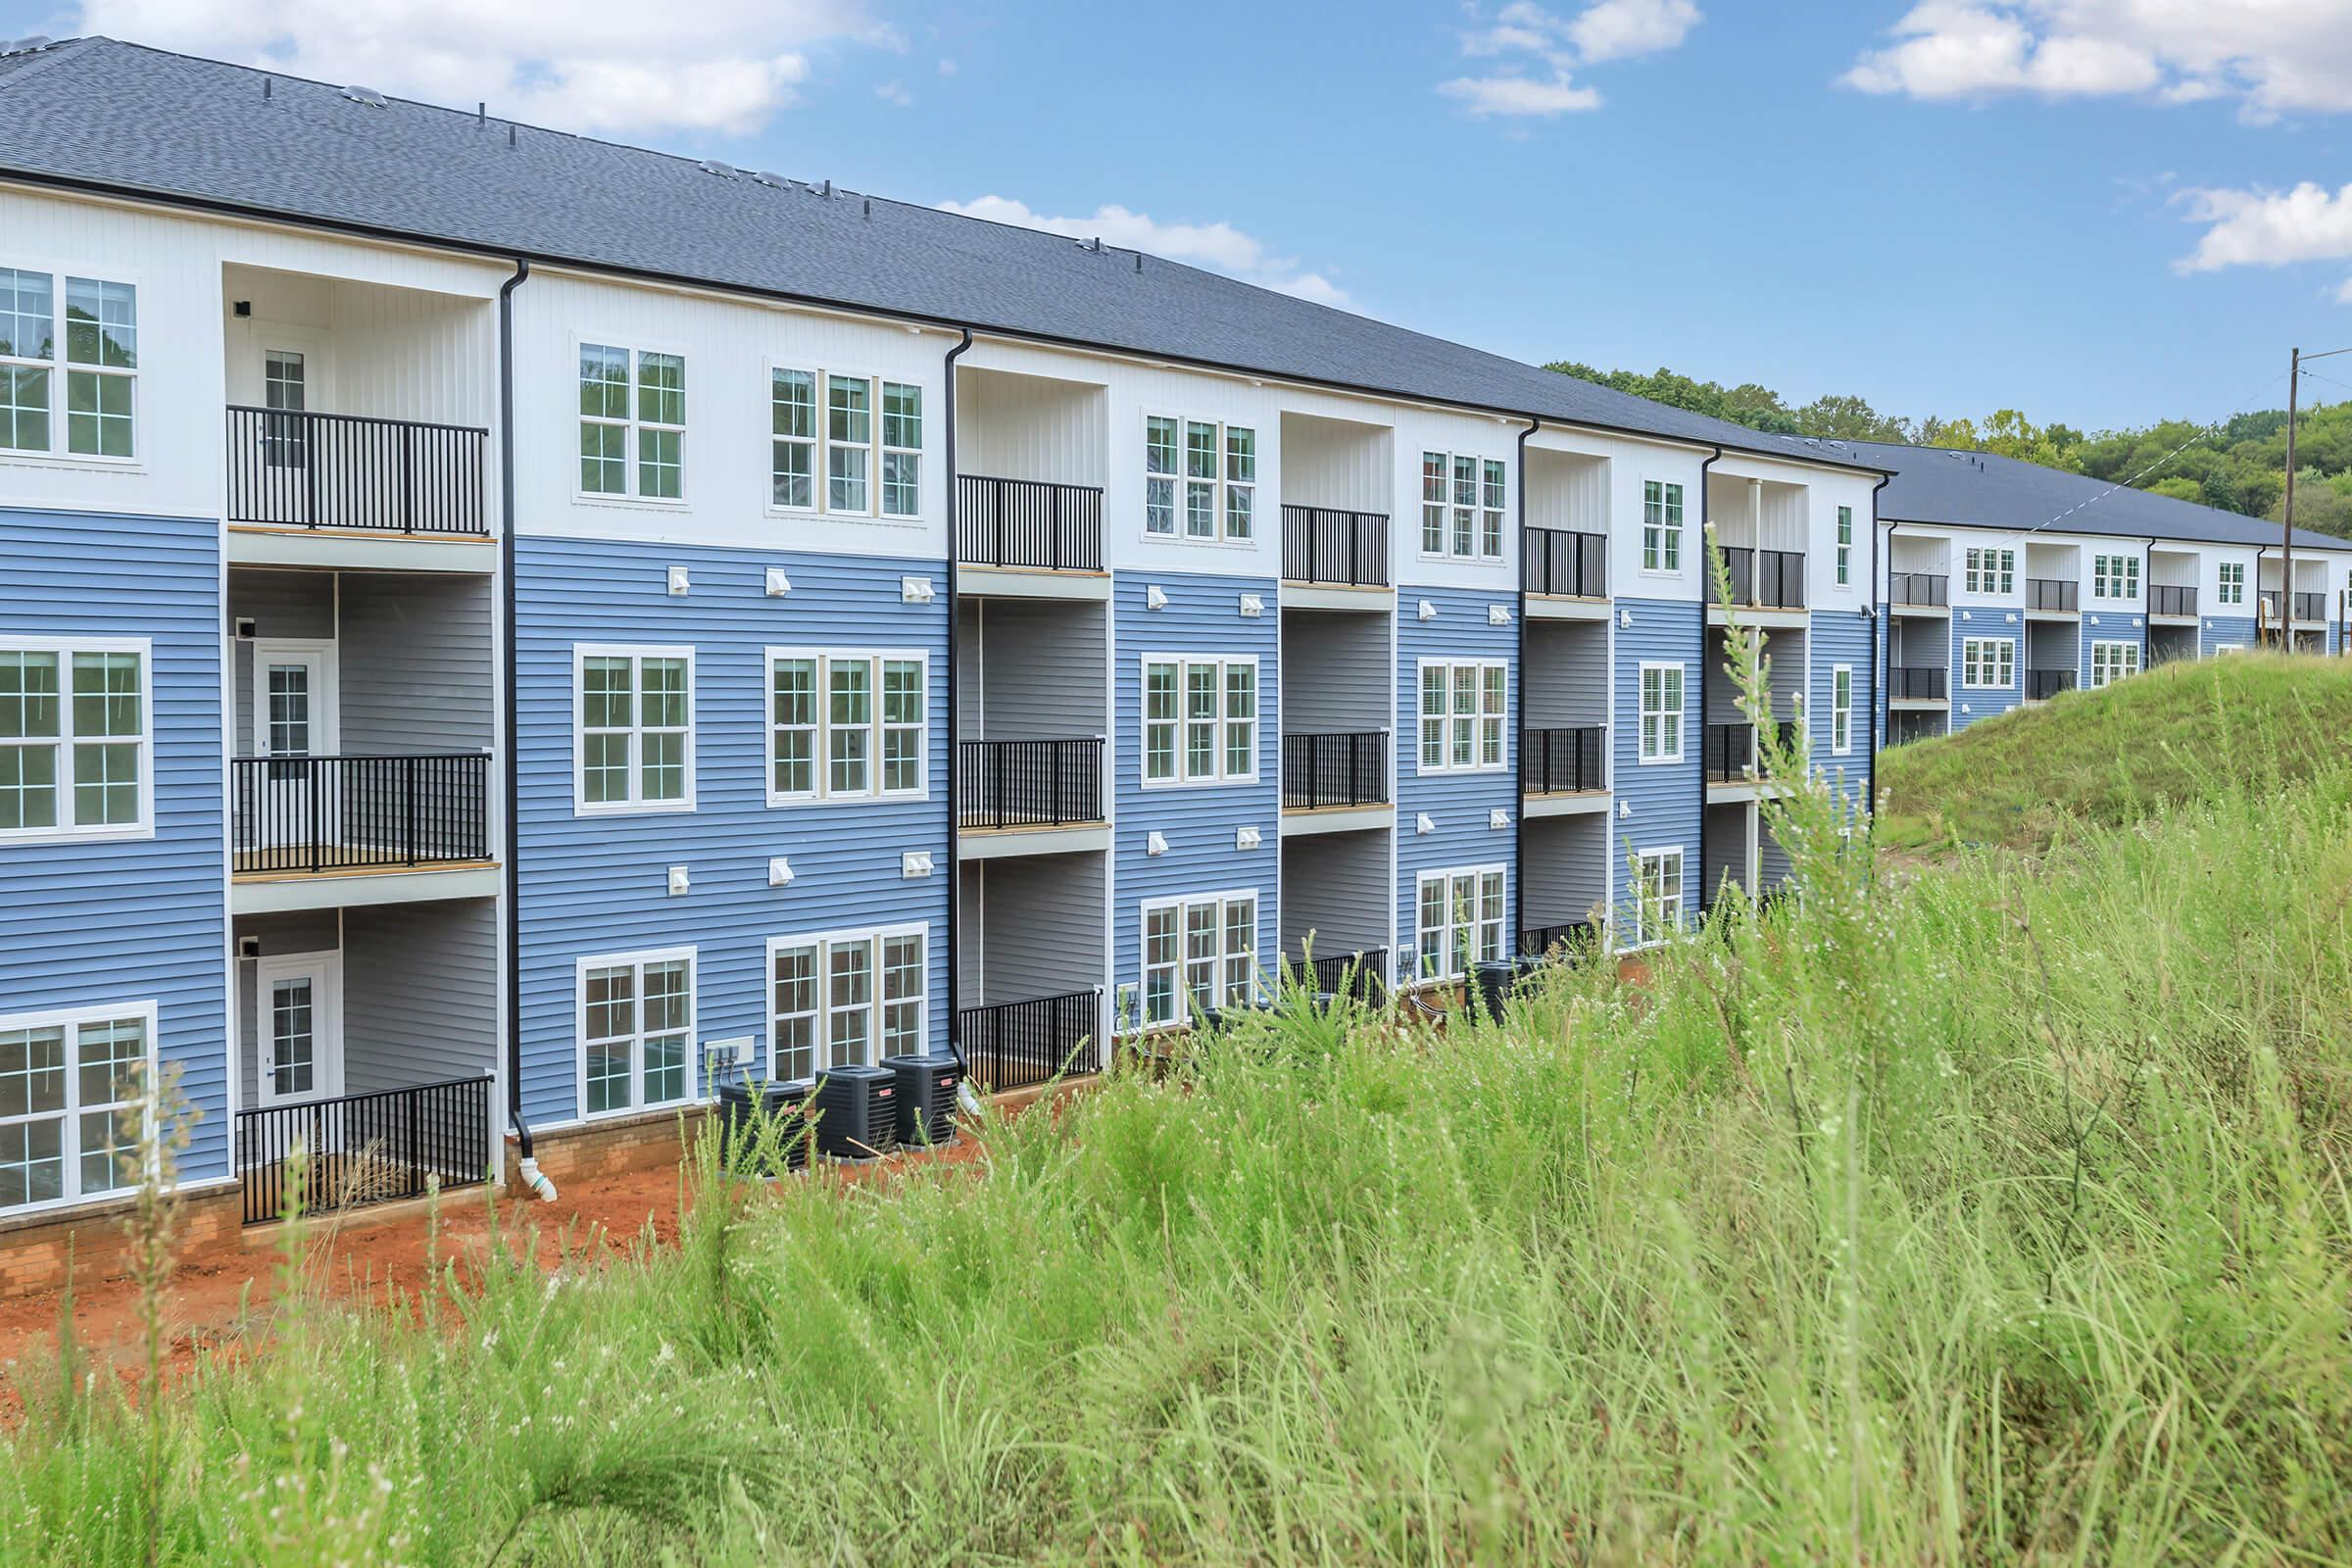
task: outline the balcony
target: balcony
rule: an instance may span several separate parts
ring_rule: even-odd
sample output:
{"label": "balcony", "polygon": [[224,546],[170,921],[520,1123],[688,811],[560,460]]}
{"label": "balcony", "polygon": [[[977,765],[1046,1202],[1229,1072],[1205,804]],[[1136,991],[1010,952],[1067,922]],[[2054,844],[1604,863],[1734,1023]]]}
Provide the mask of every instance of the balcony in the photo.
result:
{"label": "balcony", "polygon": [[1286,504],[1282,508],[1282,575],[1285,580],[1321,585],[1386,587],[1390,585],[1390,517],[1384,514]]}
{"label": "balcony", "polygon": [[1898,666],[1888,668],[1888,693],[1893,700],[1945,701],[1948,695],[1948,669],[1941,666]]}
{"label": "balcony", "polygon": [[963,1007],[958,1012],[958,1044],[967,1074],[983,1093],[1000,1093],[1046,1084],[1059,1077],[1098,1073],[1102,1065],[1099,1030],[1102,991],[1086,989],[1055,996]]}
{"label": "balcony", "polygon": [[377,1092],[238,1109],[235,1114],[235,1150],[242,1189],[244,1224],[253,1225],[283,1217],[293,1196],[292,1163],[298,1148],[304,1159],[301,1200],[304,1211],[342,1209],[484,1184],[491,1162],[490,1107],[492,1076],[484,1075]]}
{"label": "balcony", "polygon": [[1593,951],[1597,945],[1597,929],[1590,920],[1578,920],[1526,929],[1521,932],[1519,951],[1523,956],[1539,958],[1571,957]]}
{"label": "balcony", "polygon": [[1735,607],[1792,610],[1805,608],[1805,554],[1798,552],[1717,546],[1730,577],[1732,602]]}
{"label": "balcony", "polygon": [[1530,594],[1595,599],[1607,597],[1607,541],[1605,535],[1553,528],[1529,527],[1523,530],[1522,549],[1523,591]]}
{"label": "balcony", "polygon": [[956,475],[956,545],[960,564],[1049,571],[1102,571],[1102,530],[1103,490],[1100,487],[966,474]]}
{"label": "balcony", "polygon": [[238,876],[317,875],[328,872],[410,870],[488,861],[488,757],[481,753],[390,756],[236,758],[231,760],[231,865]]}
{"label": "balcony", "polygon": [[957,744],[956,795],[959,826],[969,829],[1040,828],[1096,824],[1104,821],[1101,782],[1103,740],[1100,737],[1066,739],[967,741]]}
{"label": "balcony", "polygon": [[1587,725],[1561,728],[1531,729],[1522,736],[1522,795],[1574,794],[1606,790],[1606,725]]}
{"label": "balcony", "polygon": [[[1708,724],[1704,741],[1703,761],[1704,779],[1710,784],[1747,783],[1757,781],[1760,764],[1756,740],[1756,726],[1749,723]],[[1796,747],[1799,727],[1794,721],[1777,720],[1779,732],[1784,748]]]}
{"label": "balcony", "polygon": [[2323,592],[2295,592],[2291,597],[2291,608],[2294,620],[2298,622],[2323,623],[2327,618],[2327,595]]}
{"label": "balcony", "polygon": [[1888,602],[1894,608],[1947,609],[1949,604],[1949,574],[1913,571],[1896,571],[1889,575]]}
{"label": "balcony", "polygon": [[2072,579],[2029,577],[2027,581],[2026,609],[2033,612],[2079,612],[2080,583]]}
{"label": "balcony", "polygon": [[2064,691],[2075,689],[2078,683],[2078,671],[2072,668],[2031,668],[2026,673],[2026,697],[2028,701],[2047,701]]}
{"label": "balcony", "polygon": [[1383,946],[1362,951],[1301,960],[1284,959],[1286,987],[1317,995],[1345,996],[1377,1007],[1385,1001],[1389,951]]}
{"label": "balcony", "polygon": [[2149,612],[2154,615],[2193,617],[2199,614],[2197,587],[2184,585],[2151,584],[2148,589],[2149,599]]}
{"label": "balcony", "polygon": [[225,520],[231,525],[359,531],[445,539],[487,539],[491,533],[485,509],[484,477],[488,432],[483,428],[375,417],[229,406],[227,419],[227,492]]}
{"label": "balcony", "polygon": [[1282,807],[1287,811],[1386,805],[1389,799],[1388,776],[1389,736],[1386,730],[1314,734],[1293,734],[1282,736]]}

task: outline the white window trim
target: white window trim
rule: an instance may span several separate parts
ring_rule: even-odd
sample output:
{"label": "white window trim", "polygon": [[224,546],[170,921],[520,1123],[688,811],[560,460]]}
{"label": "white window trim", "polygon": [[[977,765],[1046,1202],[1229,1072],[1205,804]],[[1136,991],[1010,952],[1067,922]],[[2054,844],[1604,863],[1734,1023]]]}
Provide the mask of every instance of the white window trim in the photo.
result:
{"label": "white window trim", "polygon": [[[706,1097],[699,1031],[699,995],[702,976],[697,946],[689,945],[580,956],[575,961],[574,1010],[575,1034],[575,1109],[580,1122],[609,1120],[701,1102]],[[631,1105],[591,1112],[586,1105],[587,1009],[586,980],[590,969],[630,967],[636,974],[632,1003],[637,1023],[632,1036],[630,1084]],[[685,1098],[656,1102],[635,1102],[643,1087],[643,969],[648,965],[681,960],[688,964],[687,1014],[684,1029],[687,1039]]]}
{"label": "white window trim", "polygon": [[[919,801],[929,798],[931,733],[935,706],[928,650],[920,649],[770,646],[764,650],[762,663],[762,777],[766,804],[771,807],[799,806],[830,801]],[[774,673],[777,662],[790,660],[813,661],[817,665],[814,699],[816,713],[812,789],[805,792],[779,792],[775,786],[773,741],[776,725]],[[868,663],[872,671],[869,702],[867,767],[868,788],[835,792],[830,783],[833,727],[829,717],[829,670],[835,661]],[[884,693],[882,663],[912,662],[919,664],[924,715],[917,727],[917,784],[910,789],[883,789]]]}
{"label": "white window trim", "polygon": [[1854,531],[1852,507],[1841,505],[1837,508],[1834,528],[1834,585],[1838,588],[1850,588],[1852,580],[1852,559]]}
{"label": "white window trim", "polygon": [[[2140,672],[2141,648],[2138,641],[2128,639],[2094,639],[2090,644],[2088,662],[2090,674],[2090,689],[2097,690]],[[2119,655],[2111,655],[2109,663],[2129,666],[2102,674],[2101,650],[2119,650]]]}
{"label": "white window trim", "polygon": [[[1262,770],[1261,755],[1266,736],[1265,721],[1266,698],[1259,656],[1153,652],[1139,657],[1139,780],[1146,791],[1216,787],[1256,783]],[[1184,667],[1189,664],[1211,664],[1217,668],[1216,773],[1201,777],[1185,776],[1187,710]],[[1175,777],[1156,780],[1150,777],[1150,668],[1156,663],[1176,664]],[[1252,670],[1253,707],[1250,771],[1245,774],[1226,771],[1230,727],[1235,720],[1227,710],[1228,669],[1245,665]]]}
{"label": "white window trim", "polygon": [[[1637,502],[1637,543],[1640,553],[1639,573],[1644,576],[1673,579],[1684,575],[1690,527],[1688,497],[1689,488],[1684,482],[1643,477],[1637,480],[1642,489]],[[1647,507],[1647,486],[1657,483],[1661,492],[1661,520],[1659,524],[1659,565],[1649,565]],[[1666,522],[1666,493],[1670,490],[1680,493],[1677,522]],[[1669,533],[1674,537],[1676,564],[1664,565],[1666,540]]]}
{"label": "white window trim", "polygon": [[767,1069],[771,1075],[778,1071],[779,1046],[774,991],[776,955],[788,949],[811,948],[817,951],[814,973],[815,1002],[812,1036],[812,1077],[776,1082],[814,1082],[833,1069],[830,1024],[835,1010],[829,1003],[830,952],[835,945],[871,944],[874,956],[871,993],[865,1005],[869,1018],[868,1046],[873,1064],[885,1061],[883,1009],[886,1002],[882,944],[893,939],[915,937],[922,941],[921,991],[912,1002],[917,1010],[917,1054],[930,1049],[932,965],[935,952],[929,921],[778,935],[767,938],[763,950],[762,986]]}
{"label": "white window trim", "polygon": [[[159,1003],[149,1000],[107,1005],[80,1006],[0,1015],[0,1032],[60,1027],[69,1032],[62,1153],[64,1164],[64,1196],[0,1209],[0,1214],[23,1215],[61,1209],[129,1191],[128,1187],[108,1188],[96,1193],[83,1193],[80,1187],[80,1065],[75,1031],[80,1024],[134,1018],[141,1020],[146,1044],[144,1076],[151,1095],[160,1085]],[[49,1120],[50,1114],[30,1114],[6,1119],[11,1123]]]}
{"label": "white window trim", "polygon": [[138,655],[141,664],[138,818],[135,822],[85,827],[62,822],[56,827],[0,829],[0,848],[21,844],[64,844],[146,840],[155,837],[154,779],[156,760],[154,718],[155,666],[151,638],[15,636],[0,630],[0,650],[58,654],[59,659],[60,708],[57,783],[60,818],[73,814],[74,790],[72,658],[76,653]]}
{"label": "white window trim", "polygon": [[[574,816],[691,812],[697,808],[698,777],[697,758],[700,710],[696,650],[690,645],[599,644],[574,644],[572,681],[572,792]],[[629,770],[629,801],[590,803],[585,796],[585,711],[584,665],[589,658],[629,658],[632,662],[632,720]],[[684,794],[680,800],[646,802],[637,798],[642,785],[642,661],[648,658],[683,660],[686,667],[687,720],[683,762]]]}
{"label": "white window trim", "polygon": [[[2093,554],[2092,596],[2095,600],[2111,603],[2132,603],[2141,598],[2142,572],[2140,558],[2134,556]],[[2108,587],[2118,585],[2128,578],[2131,591],[2120,593],[2107,592]]]}
{"label": "white window trim", "polygon": [[[645,427],[638,416],[640,355],[649,354],[674,356],[690,371],[695,358],[680,347],[639,340],[627,333],[601,335],[583,332],[572,334],[568,406],[570,487],[574,504],[676,511],[690,509],[694,494],[689,450],[692,422],[675,426],[657,424],[649,428],[679,431],[679,497],[649,497],[641,494],[638,432]],[[625,421],[590,417],[579,413],[580,351],[587,346],[619,350],[628,355],[627,415]],[[626,431],[623,456],[627,489],[623,492],[587,491],[580,483],[578,434],[583,421],[621,425]]]}
{"label": "white window trim", "polygon": [[[1446,549],[1435,553],[1427,549],[1424,539],[1425,511],[1430,504],[1424,493],[1417,493],[1413,523],[1420,561],[1495,567],[1504,566],[1509,560],[1512,525],[1512,468],[1508,458],[1483,452],[1454,450],[1424,446],[1415,472],[1425,481],[1421,466],[1429,455],[1444,455],[1446,464]],[[1491,555],[1478,548],[1467,554],[1452,551],[1450,544],[1453,537],[1451,514],[1460,508],[1453,498],[1453,465],[1464,458],[1477,464],[1480,502],[1473,508],[1474,545],[1484,543],[1486,514],[1494,513],[1499,518],[1498,553]],[[1502,507],[1493,509],[1485,505],[1486,466],[1492,463],[1502,465],[1504,496]]]}
{"label": "white window trim", "polygon": [[[1854,706],[1853,666],[1849,663],[1836,663],[1831,667],[1831,756],[1845,756],[1851,754]],[[1846,702],[1841,709],[1838,702],[1838,681],[1841,674],[1846,681]],[[1843,737],[1839,738],[1842,727]]]}
{"label": "white window trim", "polygon": [[[2246,567],[2242,562],[2224,562],[2216,564],[2216,605],[2241,606],[2245,603]],[[2233,570],[2235,574],[2234,580],[2230,574]]]}
{"label": "white window trim", "polygon": [[[1997,636],[1970,636],[1962,638],[1961,655],[1961,685],[1963,690],[2009,691],[2018,687],[2017,671],[2020,663],[2018,638]],[[1996,668],[2004,662],[1998,659],[1986,660],[1984,656],[1971,650],[2000,648],[2007,650],[2006,662],[2011,678],[2005,681],[1967,678],[1972,664],[1981,674],[1988,668]]]}
{"label": "white window trim", "polygon": [[[1467,979],[1469,973],[1451,969],[1457,928],[1450,893],[1453,880],[1465,877],[1473,878],[1476,898],[1482,899],[1487,876],[1500,877],[1502,906],[1496,953],[1498,957],[1508,958],[1513,951],[1509,866],[1499,861],[1423,870],[1415,876],[1412,960],[1410,985],[1440,985]],[[1422,972],[1422,941],[1428,930],[1420,924],[1425,890],[1434,882],[1440,885],[1446,907],[1446,921],[1440,929],[1440,966],[1435,972]],[[1474,908],[1471,918],[1473,964],[1483,961],[1484,947],[1478,940],[1479,929],[1487,923],[1482,913]]]}
{"label": "white window trim", "polygon": [[[1689,679],[1686,663],[1674,661],[1643,661],[1638,664],[1635,688],[1637,756],[1638,765],[1663,765],[1681,763],[1686,759],[1689,722]],[[1677,717],[1675,728],[1676,745],[1672,752],[1649,756],[1642,753],[1642,719],[1647,715],[1642,704],[1646,674],[1652,670],[1673,672],[1681,678],[1682,707],[1671,710]]]}
{"label": "white window trim", "polygon": [[[1685,927],[1689,888],[1689,857],[1683,844],[1673,844],[1634,850],[1633,881],[1628,890],[1632,926],[1628,949],[1640,949],[1663,943]],[[1650,862],[1671,856],[1678,860],[1678,888],[1669,927],[1665,932],[1650,932],[1642,874]]]}
{"label": "white window trim", "polygon": [[[1139,537],[1147,543],[1187,545],[1196,548],[1250,552],[1259,549],[1265,537],[1265,512],[1260,504],[1266,487],[1263,470],[1267,453],[1266,430],[1262,419],[1233,420],[1209,414],[1178,412],[1164,406],[1141,410],[1137,430],[1142,486]],[[1202,423],[1215,429],[1216,473],[1212,505],[1216,530],[1213,536],[1191,535],[1184,530],[1188,504],[1187,485],[1199,482],[1183,466],[1188,453],[1186,425]],[[1151,421],[1156,418],[1176,421],[1178,470],[1172,475],[1153,474],[1149,467]],[[1172,511],[1173,531],[1159,534],[1150,530],[1149,488],[1154,478],[1171,478],[1177,487]],[[1229,479],[1229,429],[1249,430],[1253,440],[1253,477],[1246,482]],[[1236,486],[1250,491],[1250,533],[1237,537],[1227,532],[1230,518],[1227,490]],[[1279,528],[1279,505],[1275,522]]]}
{"label": "white window trim", "polygon": [[[1416,660],[1413,704],[1413,735],[1416,775],[1457,775],[1497,773],[1509,770],[1512,726],[1511,674],[1508,659],[1430,657]],[[1434,667],[1446,670],[1446,697],[1445,760],[1434,766],[1427,761],[1421,749],[1422,699],[1428,671]],[[1467,718],[1471,725],[1472,762],[1454,762],[1454,727],[1463,720],[1451,709],[1455,670],[1475,669],[1478,706]],[[1486,723],[1490,717],[1499,717],[1501,738],[1498,760],[1491,762],[1480,760]],[[1490,715],[1485,711],[1486,677],[1489,670],[1500,670],[1504,678],[1499,715]]]}
{"label": "white window trim", "polygon": [[[1188,1028],[1193,1024],[1191,992],[1184,982],[1188,958],[1185,944],[1187,930],[1186,911],[1195,906],[1215,906],[1217,950],[1213,959],[1221,991],[1225,969],[1236,955],[1225,947],[1230,906],[1243,900],[1252,903],[1250,963],[1242,1006],[1254,1002],[1260,994],[1260,955],[1264,938],[1265,897],[1261,889],[1248,888],[1144,901],[1138,907],[1138,968],[1135,996],[1137,1009],[1130,1032],[1140,1034]],[[1177,915],[1172,1017],[1156,1022],[1148,1020],[1150,989],[1150,923],[1152,913],[1173,909]]]}
{"label": "white window trim", "polygon": [[1963,549],[1963,591],[1972,596],[1987,598],[2015,597],[2017,593],[2017,553],[2014,547],[1988,546],[1970,546]]}
{"label": "white window trim", "polygon": [[[764,362],[760,386],[767,463],[762,482],[763,510],[769,517],[815,518],[895,528],[918,528],[924,525],[936,482],[932,459],[933,388],[920,376],[854,367],[829,369],[812,364],[770,358]],[[814,419],[811,507],[779,506],[774,499],[774,437],[772,421],[774,378],[778,371],[795,371],[813,377]],[[829,503],[830,454],[836,443],[829,439],[829,383],[835,378],[868,382],[870,403],[867,484],[868,507],[862,511],[834,509]],[[914,448],[884,447],[882,402],[885,383],[913,387],[921,394],[922,446]],[[882,512],[883,455],[910,451],[918,458],[917,510],[909,514]]]}
{"label": "white window trim", "polygon": [[[73,367],[67,359],[67,278],[131,286],[139,300],[141,316],[148,291],[144,275],[108,265],[102,270],[78,270],[71,266],[0,255],[0,269],[48,274],[51,284],[53,357],[46,361],[19,355],[0,356],[0,365],[49,369],[51,373],[50,412],[50,446],[47,452],[0,447],[0,463],[118,472],[144,472],[147,419],[143,402],[148,368],[145,362],[144,320],[133,322],[142,335],[139,365],[126,370],[100,370],[131,380],[132,454],[126,458],[70,451],[66,376]],[[99,368],[82,365],[84,371]]]}

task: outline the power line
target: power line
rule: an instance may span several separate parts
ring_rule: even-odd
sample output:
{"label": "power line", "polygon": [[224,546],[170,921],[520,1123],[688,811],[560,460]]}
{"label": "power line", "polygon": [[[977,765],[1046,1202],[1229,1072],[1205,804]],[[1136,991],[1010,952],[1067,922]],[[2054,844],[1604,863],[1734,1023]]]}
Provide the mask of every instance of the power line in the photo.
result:
{"label": "power line", "polygon": [[[2077,513],[2096,505],[2121,490],[2137,486],[2139,481],[2162,469],[2190,448],[2221,435],[2226,419],[2202,427],[2186,441],[2140,470],[2025,532],[2038,532],[2052,527]],[[2282,372],[2260,385],[2251,393],[2236,400],[2237,409],[2241,412],[2288,377]]]}

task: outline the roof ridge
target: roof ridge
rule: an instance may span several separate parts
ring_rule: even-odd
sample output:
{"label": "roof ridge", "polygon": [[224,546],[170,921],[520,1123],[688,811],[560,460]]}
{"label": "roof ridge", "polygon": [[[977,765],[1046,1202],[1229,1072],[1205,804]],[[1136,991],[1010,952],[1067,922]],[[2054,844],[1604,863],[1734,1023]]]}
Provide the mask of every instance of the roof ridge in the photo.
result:
{"label": "roof ridge", "polygon": [[0,74],[0,90],[28,79],[56,64],[84,52],[87,45],[101,40],[93,35],[57,40],[44,47],[35,58]]}

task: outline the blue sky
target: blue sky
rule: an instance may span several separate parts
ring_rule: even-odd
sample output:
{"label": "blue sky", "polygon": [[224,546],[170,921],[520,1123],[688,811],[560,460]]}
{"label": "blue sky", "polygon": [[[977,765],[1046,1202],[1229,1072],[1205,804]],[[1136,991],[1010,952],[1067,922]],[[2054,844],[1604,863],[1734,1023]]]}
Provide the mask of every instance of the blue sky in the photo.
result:
{"label": "blue sky", "polygon": [[1767,382],[1793,399],[1851,391],[1891,412],[1981,415],[2001,404],[2093,427],[2282,402],[2285,350],[2352,344],[2352,0],[1857,0],[1832,8],[1700,0],[1556,0],[1548,5],[1380,0],[1347,6],[1194,1],[1180,26],[1164,8],[994,0],[794,0],[651,8],[618,0],[508,0],[493,18],[464,0],[0,0],[0,34],[98,31],[501,113],[926,203],[979,204],[1228,270],[1502,353]]}

